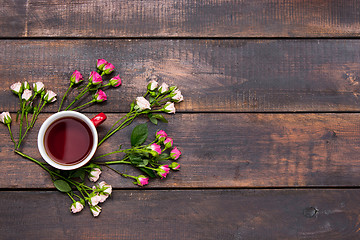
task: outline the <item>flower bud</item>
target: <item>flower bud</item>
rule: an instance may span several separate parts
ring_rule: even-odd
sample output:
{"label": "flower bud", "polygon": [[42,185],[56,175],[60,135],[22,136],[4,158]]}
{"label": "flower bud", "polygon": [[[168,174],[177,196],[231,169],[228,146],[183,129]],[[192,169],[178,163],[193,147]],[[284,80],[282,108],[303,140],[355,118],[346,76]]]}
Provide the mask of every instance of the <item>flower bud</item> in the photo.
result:
{"label": "flower bud", "polygon": [[151,80],[148,84],[147,89],[150,91],[154,91],[158,86],[158,82],[154,80]]}
{"label": "flower bud", "polygon": [[19,82],[12,84],[10,87],[11,91],[16,94],[21,94],[23,91],[23,84],[20,82]]}
{"label": "flower bud", "polygon": [[168,165],[161,165],[157,170],[157,174],[162,178],[166,178],[167,174],[169,173],[170,169]]}
{"label": "flower bud", "polygon": [[149,178],[143,175],[139,175],[137,178],[137,182],[136,182],[139,186],[143,186],[148,184]]}
{"label": "flower bud", "polygon": [[57,97],[56,93],[52,92],[54,91],[48,90],[47,90],[45,95],[43,96],[43,100],[48,103],[53,102],[57,101],[56,100],[56,95]]}
{"label": "flower bud", "polygon": [[175,91],[177,88],[177,86],[172,86],[168,89],[172,92]]}
{"label": "flower bud", "polygon": [[74,84],[77,84],[81,82],[82,80],[83,82],[83,77],[81,73],[79,71],[75,70],[72,75],[70,79],[70,82]]}
{"label": "flower bud", "polygon": [[179,170],[180,168],[180,164],[176,162],[172,162],[170,166],[171,169],[174,170]]}
{"label": "flower bud", "polygon": [[170,157],[175,160],[177,160],[181,155],[181,151],[177,149],[179,148],[175,147],[171,150],[170,155]]}
{"label": "flower bud", "polygon": [[28,82],[26,80],[23,85],[24,90],[28,89],[29,90],[30,90],[30,86]]}
{"label": "flower bud", "polygon": [[90,74],[89,78],[89,82],[94,85],[97,85],[102,83],[102,78],[100,74],[94,71],[93,70]]}
{"label": "flower bud", "polygon": [[174,103],[168,102],[167,102],[163,108],[162,110],[167,113],[171,113],[175,114],[176,109],[175,108]]}
{"label": "flower bud", "polygon": [[101,189],[102,193],[106,194],[107,195],[111,195],[112,191],[112,186],[108,184],[104,181],[103,181],[99,183],[99,188]]}
{"label": "flower bud", "polygon": [[44,92],[44,84],[41,82],[35,82],[37,83],[33,83],[33,88],[34,92],[38,94],[42,92],[43,90]]}
{"label": "flower bud", "polygon": [[26,101],[30,101],[29,100],[32,96],[32,91],[28,89],[25,89],[22,95],[22,99]]}
{"label": "flower bud", "polygon": [[161,130],[160,130],[156,132],[156,138],[159,142],[163,142],[166,138],[167,137],[167,133],[165,131]]}
{"label": "flower bud", "polygon": [[155,143],[154,143],[150,145],[150,149],[155,153],[152,155],[158,156],[156,155],[160,155],[162,151],[161,152],[161,148],[160,145],[159,145]]}
{"label": "flower bud", "polygon": [[111,78],[109,82],[110,82],[111,86],[116,87],[120,86],[121,84],[122,83],[120,78],[118,74],[117,76],[116,76],[112,78]]}
{"label": "flower bud", "polygon": [[108,63],[104,66],[103,71],[105,74],[109,74],[116,68],[110,63]]}
{"label": "flower bud", "polygon": [[164,141],[165,148],[167,149],[172,147],[173,143],[173,139],[171,138],[166,138]]}
{"label": "flower bud", "polygon": [[179,102],[183,101],[183,95],[182,95],[180,90],[176,89],[173,93],[172,100],[175,102]]}
{"label": "flower bud", "polygon": [[98,59],[97,62],[97,69],[101,71],[103,71],[104,66],[108,63],[106,60],[102,59]]}
{"label": "flower bud", "polygon": [[100,89],[99,89],[95,95],[93,96],[95,97],[93,97],[96,102],[102,102],[107,100],[107,96],[106,96],[105,92]]}
{"label": "flower bud", "polygon": [[169,86],[165,83],[161,83],[163,84],[159,87],[159,92],[162,94],[168,91],[169,90]]}
{"label": "flower bud", "polygon": [[96,217],[101,213],[101,207],[97,205],[95,206],[90,206],[90,210],[91,210],[93,216]]}
{"label": "flower bud", "polygon": [[138,110],[139,108],[141,112],[142,111],[146,109],[151,109],[150,104],[144,97],[137,97],[136,100],[136,106],[138,106]]}
{"label": "flower bud", "polygon": [[92,169],[91,170],[91,171],[88,176],[89,180],[93,182],[95,182],[99,179],[101,172],[102,171],[98,168],[96,167]]}
{"label": "flower bud", "polygon": [[11,116],[9,112],[4,112],[0,114],[0,121],[6,125],[10,124],[12,121]]}
{"label": "flower bud", "polygon": [[84,207],[84,205],[78,201],[74,202],[71,206],[70,209],[72,213],[77,213],[81,211]]}

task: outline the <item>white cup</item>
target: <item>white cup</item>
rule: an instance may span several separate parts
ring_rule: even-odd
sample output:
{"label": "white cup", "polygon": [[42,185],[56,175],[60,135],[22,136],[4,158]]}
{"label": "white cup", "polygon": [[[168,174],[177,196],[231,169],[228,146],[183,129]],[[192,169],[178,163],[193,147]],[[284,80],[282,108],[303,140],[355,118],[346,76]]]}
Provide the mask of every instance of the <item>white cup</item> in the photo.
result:
{"label": "white cup", "polygon": [[[65,170],[71,170],[79,168],[83,166],[89,162],[92,158],[97,150],[98,140],[98,134],[96,128],[99,125],[107,118],[102,112],[90,120],[88,117],[81,113],[73,111],[63,111],[53,114],[49,118],[45,120],[40,129],[38,135],[38,148],[41,155],[46,162],[50,165],[58,169]],[[81,161],[71,165],[63,165],[58,163],[51,158],[46,151],[44,143],[44,138],[46,132],[50,125],[59,119],[69,117],[75,118],[81,121],[87,125],[91,131],[93,142],[90,153]]]}

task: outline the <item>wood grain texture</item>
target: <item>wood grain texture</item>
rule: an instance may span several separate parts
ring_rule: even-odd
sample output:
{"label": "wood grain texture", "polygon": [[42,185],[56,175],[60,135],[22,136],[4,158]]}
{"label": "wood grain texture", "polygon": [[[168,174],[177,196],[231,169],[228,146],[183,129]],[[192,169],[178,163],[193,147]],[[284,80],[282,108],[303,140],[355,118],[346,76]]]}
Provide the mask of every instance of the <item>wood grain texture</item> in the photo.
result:
{"label": "wood grain texture", "polygon": [[1,5],[5,4],[0,21],[0,26],[6,26],[6,30],[0,33],[1,37],[17,36],[22,37],[351,37],[360,35],[360,15],[358,10],[360,5],[359,0],[304,1],[296,0],[244,0],[240,1],[230,0],[195,1],[191,0],[151,0],[143,1],[139,0],[129,1],[121,0],[89,1],[85,0],[65,1],[24,0],[22,1],[2,1]]}
{"label": "wood grain texture", "polygon": [[125,190],[115,191],[108,201],[102,204],[102,212],[97,219],[93,219],[87,207],[75,217],[67,210],[72,201],[65,195],[57,192],[0,192],[0,210],[2,214],[0,221],[0,228],[2,232],[2,239],[91,239],[155,239],[159,240],[172,239],[267,239],[345,239],[359,239],[359,218],[360,210],[359,206],[360,194],[359,190],[176,190],[152,191]]}
{"label": "wood grain texture", "polygon": [[[3,57],[0,66],[1,73],[0,100],[2,108],[15,112],[18,106],[14,96],[8,89],[11,84],[17,81],[43,81],[49,89],[54,89],[61,97],[67,88],[71,74],[76,69],[80,70],[85,76],[94,69],[97,58],[105,58],[117,67],[116,74],[120,74],[124,83],[120,88],[108,90],[109,102],[85,110],[95,112],[103,111],[112,112],[128,112],[130,103],[137,97],[144,94],[147,83],[146,78],[152,74],[157,75],[161,82],[177,85],[183,92],[185,101],[178,106],[179,112],[258,112],[331,111],[360,111],[359,95],[360,89],[360,40],[324,40],[151,40],[1,40],[0,53]],[[59,102],[46,111],[55,111]]]}
{"label": "wood grain texture", "polygon": [[[179,162],[182,166],[181,171],[172,173],[164,180],[157,179],[151,182],[146,188],[186,188],[271,187],[328,186],[336,187],[347,186],[359,186],[360,156],[359,114],[177,114],[173,116],[168,116],[169,124],[150,125],[150,141],[158,128],[166,130],[170,136],[174,138],[174,144],[179,147],[183,154]],[[0,157],[0,188],[53,188],[52,184],[48,175],[36,165],[12,153],[12,146],[6,129],[3,125],[0,130],[2,142]],[[121,143],[125,149],[130,146],[130,135],[134,125],[117,134],[98,148],[97,156],[116,150]],[[28,137],[27,141],[23,147],[23,151],[36,158],[41,159],[36,143],[37,131],[41,122],[50,115],[43,115],[35,128]],[[123,178],[109,170],[105,169],[102,178],[117,188],[130,188],[135,187],[131,180]],[[99,130],[100,139],[119,115],[108,114],[109,118]],[[128,166],[121,165],[114,168],[122,172],[136,175],[141,174]],[[122,155],[115,155],[102,159],[108,161],[120,159]],[[135,123],[145,122],[144,118]],[[15,137],[17,128],[13,127]]]}

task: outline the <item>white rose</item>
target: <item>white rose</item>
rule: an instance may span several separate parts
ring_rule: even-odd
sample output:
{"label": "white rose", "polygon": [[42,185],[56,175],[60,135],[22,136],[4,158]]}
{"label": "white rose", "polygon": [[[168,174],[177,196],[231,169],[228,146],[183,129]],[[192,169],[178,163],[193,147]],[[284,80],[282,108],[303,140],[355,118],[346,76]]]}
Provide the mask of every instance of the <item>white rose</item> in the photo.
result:
{"label": "white rose", "polygon": [[25,89],[22,95],[22,99],[26,101],[27,101],[31,98],[32,94],[32,91],[27,89]]}
{"label": "white rose", "polygon": [[84,207],[80,202],[76,202],[71,205],[71,209],[72,213],[76,213],[81,211]]}
{"label": "white rose", "polygon": [[43,100],[47,102],[55,102],[56,100],[56,98],[57,94],[50,90],[48,90],[44,96]]}
{"label": "white rose", "polygon": [[175,111],[175,108],[174,103],[168,102],[167,102],[164,107],[164,111],[167,113],[173,113],[174,115]]}
{"label": "white rose", "polygon": [[44,84],[41,82],[35,82],[37,83],[33,83],[33,90],[37,93],[39,93],[43,91],[44,89]]}
{"label": "white rose", "polygon": [[172,101],[173,100],[177,102],[179,102],[183,101],[183,95],[182,95],[180,90],[176,89],[173,93],[176,94],[172,97]]}
{"label": "white rose", "polygon": [[139,108],[141,111],[147,109],[151,109],[149,101],[148,101],[143,97],[137,97],[136,100],[136,104]]}
{"label": "white rose", "polygon": [[165,83],[161,83],[163,84],[159,87],[159,92],[162,94],[168,91],[169,90],[169,86]]}
{"label": "white rose", "polygon": [[93,168],[89,174],[88,177],[90,181],[95,182],[99,179],[101,172],[102,171],[98,168]]}
{"label": "white rose", "polygon": [[156,89],[158,86],[158,82],[154,80],[151,80],[148,85],[148,90],[152,91]]}
{"label": "white rose", "polygon": [[21,82],[17,82],[17,83],[12,84],[10,87],[11,90],[16,94],[20,93],[21,91],[22,93],[22,88],[23,86]]}
{"label": "white rose", "polygon": [[101,207],[99,206],[91,206],[90,209],[94,217],[97,217],[99,215],[101,211]]}

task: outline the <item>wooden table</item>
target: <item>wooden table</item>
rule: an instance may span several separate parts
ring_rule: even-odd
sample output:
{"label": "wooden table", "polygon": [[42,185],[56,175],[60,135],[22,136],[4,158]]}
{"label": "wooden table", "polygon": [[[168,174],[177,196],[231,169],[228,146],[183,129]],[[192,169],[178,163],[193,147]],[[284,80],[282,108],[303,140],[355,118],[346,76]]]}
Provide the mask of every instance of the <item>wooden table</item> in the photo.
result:
{"label": "wooden table", "polygon": [[[165,180],[154,180],[148,186],[140,188],[110,170],[105,170],[101,177],[115,188],[112,197],[104,203],[101,215],[94,220],[88,209],[75,216],[68,211],[70,202],[67,196],[55,190],[47,173],[31,162],[15,154],[5,126],[0,127],[1,144],[0,163],[0,239],[286,239],[360,239],[360,190],[360,114],[360,0],[320,1],[231,0],[195,1],[189,0],[67,1],[18,0],[0,2],[0,52],[1,110],[12,112],[13,118],[18,108],[18,101],[8,88],[16,81],[44,82],[46,86],[62,96],[67,88],[72,71],[77,69],[84,73],[93,70],[97,58],[105,58],[114,64],[123,81],[123,86],[108,92],[109,100],[104,104],[94,106],[83,111],[90,117],[101,111],[106,113],[110,119],[98,130],[103,135],[113,122],[128,111],[131,101],[143,94],[147,83],[146,77],[153,74],[170,84],[178,85],[186,100],[177,105],[177,114],[168,117],[169,124],[149,125],[152,133],[161,128],[173,136],[176,144],[183,152],[180,172],[172,174]],[[41,160],[36,145],[37,130],[44,120],[58,109],[59,101],[45,110],[22,148],[24,152]],[[104,144],[97,155],[113,150],[113,145],[128,144],[133,124]],[[119,171],[132,171],[126,166],[117,166]],[[139,118],[136,123],[146,122],[146,118]]]}

